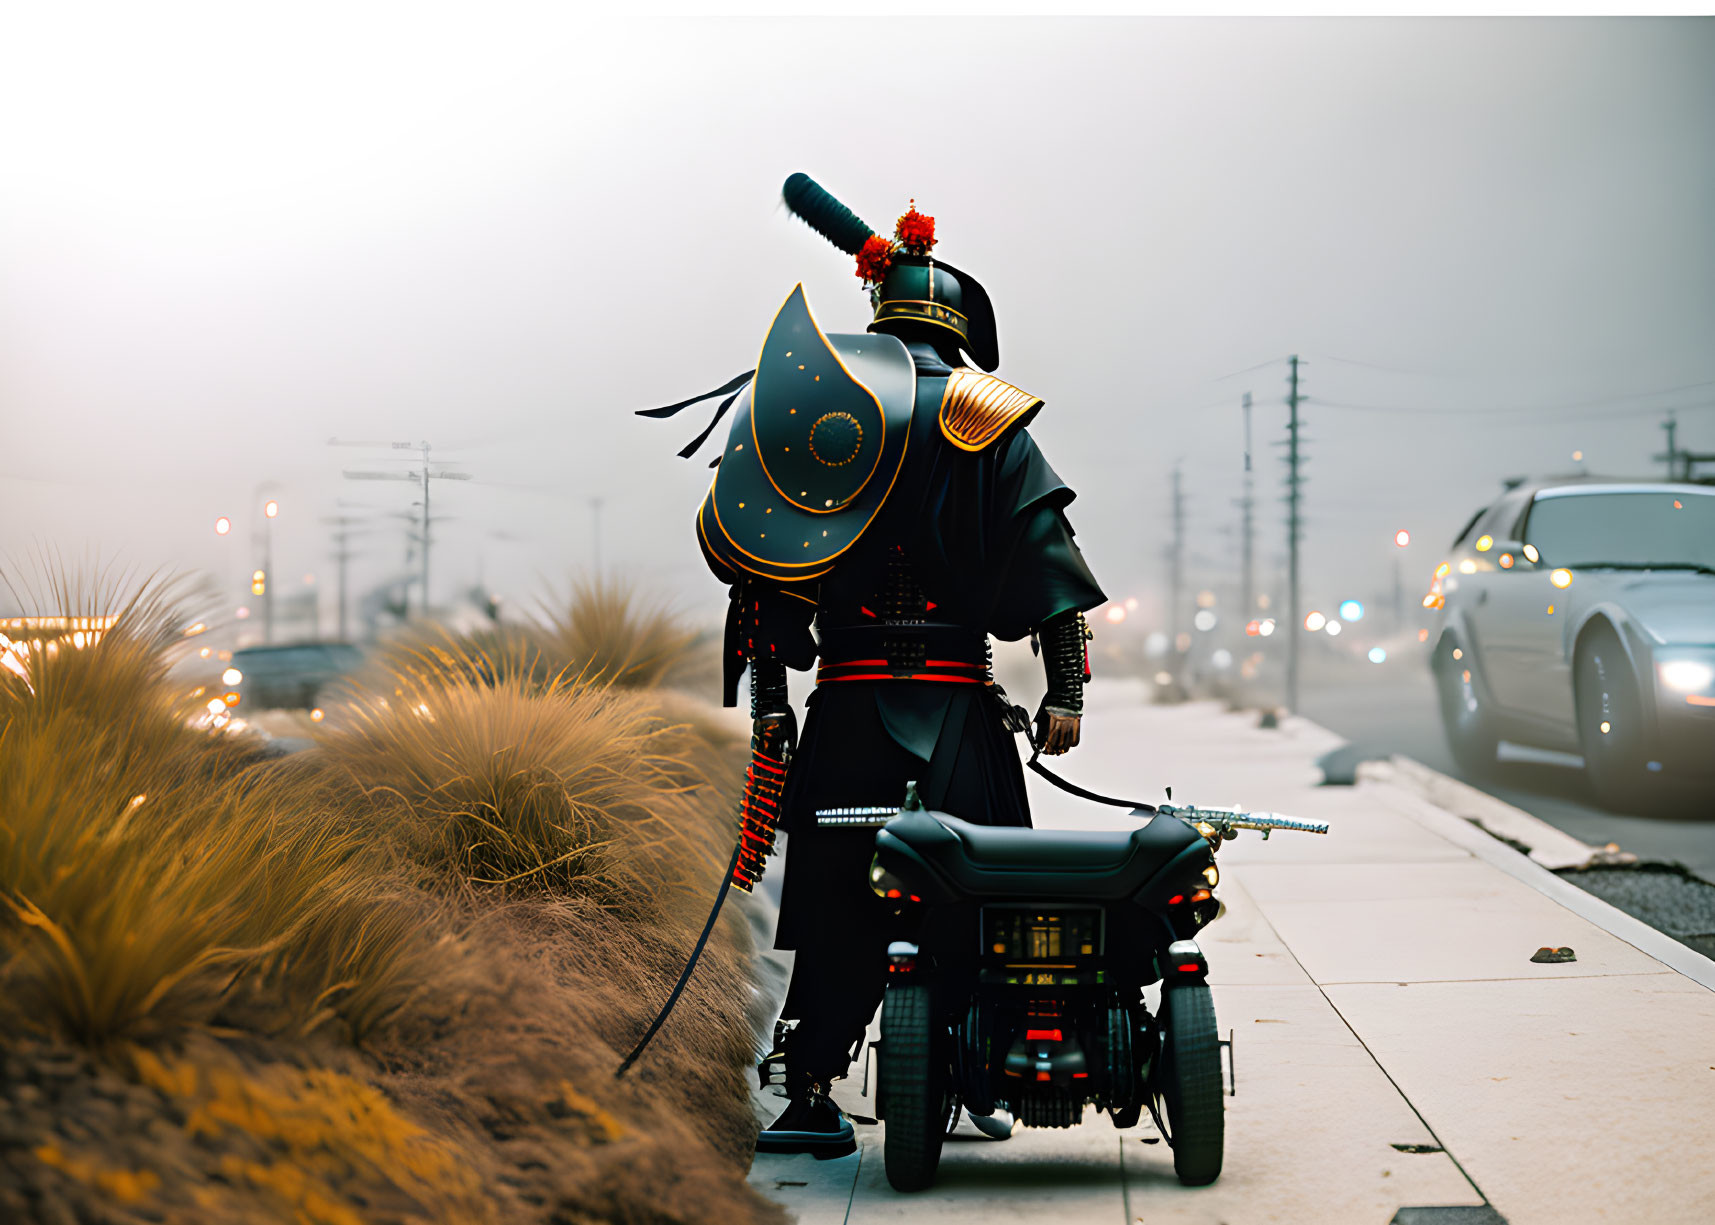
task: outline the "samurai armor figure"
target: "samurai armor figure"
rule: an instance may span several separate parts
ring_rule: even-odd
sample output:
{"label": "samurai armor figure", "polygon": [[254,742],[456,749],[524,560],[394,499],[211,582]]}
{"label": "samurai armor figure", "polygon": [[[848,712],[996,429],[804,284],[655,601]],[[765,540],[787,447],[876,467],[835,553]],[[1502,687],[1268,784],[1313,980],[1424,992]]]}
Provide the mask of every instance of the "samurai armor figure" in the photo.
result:
{"label": "samurai armor figure", "polygon": [[[754,371],[707,395],[646,414],[663,417],[701,399],[725,395],[705,438],[730,407],[733,417],[695,526],[707,564],[732,591],[723,649],[725,702],[732,706],[747,668],[763,778],[790,752],[783,789],[747,801],[746,836],[770,846],[775,816],[788,842],[776,947],[795,950],[783,1054],[790,1109],[763,1137],[762,1147],[809,1148],[819,1139],[849,1143],[850,1126],[824,1096],[829,1082],[844,1075],[883,994],[891,905],[868,887],[875,828],[818,824],[817,811],[897,809],[912,782],[926,806],[975,823],[1028,826],[1030,815],[1015,734],[1022,722],[991,677],[989,639],[1040,641],[1049,685],[1036,723],[1046,752],[1062,752],[1077,742],[1087,664],[1083,613],[1106,600],[1076,545],[1065,511],[1075,494],[1052,469],[1026,429],[1044,401],[997,378],[998,338],[990,298],[974,277],[934,257],[934,219],[911,208],[884,239],[808,177],[795,173],[783,191],[792,212],[856,259],[874,313],[865,333],[823,333],[800,285],[789,294],[770,325]],[[786,692],[786,670],[816,668],[816,681],[799,741]],[[736,885],[747,889],[762,869],[754,854]]]}

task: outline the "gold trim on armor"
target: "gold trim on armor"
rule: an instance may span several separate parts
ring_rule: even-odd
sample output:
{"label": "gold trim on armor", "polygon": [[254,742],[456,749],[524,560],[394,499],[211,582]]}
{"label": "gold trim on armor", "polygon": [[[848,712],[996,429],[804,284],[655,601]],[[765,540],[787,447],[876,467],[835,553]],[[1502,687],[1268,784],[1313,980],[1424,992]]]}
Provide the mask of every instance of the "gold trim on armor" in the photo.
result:
{"label": "gold trim on armor", "polygon": [[881,301],[877,308],[878,312],[890,306],[919,305],[929,306],[937,311],[956,316],[968,323],[968,317],[956,309],[934,300],[890,299]]}
{"label": "gold trim on armor", "polygon": [[886,300],[877,306],[871,330],[875,322],[899,320],[946,328],[968,342],[969,338],[969,323],[967,318],[956,310],[933,301],[913,300]]}
{"label": "gold trim on armor", "polygon": [[906,320],[929,327],[940,327],[951,332],[967,345],[971,342],[966,331],[958,327],[931,319],[905,315],[891,315],[884,317],[878,315],[866,328],[867,332],[878,333],[877,324],[894,320]]}
{"label": "gold trim on armor", "polygon": [[991,375],[964,367],[954,369],[947,381],[938,416],[941,433],[958,448],[971,452],[980,451],[995,441],[1014,424],[1039,409],[1044,401]]}
{"label": "gold trim on armor", "polygon": [[[803,295],[805,312],[817,337],[826,351],[855,386],[868,395],[878,414],[880,438],[877,445],[877,460],[858,487],[837,505],[820,507],[811,506],[790,497],[775,479],[766,462],[756,430],[755,405],[756,379],[750,383],[751,436],[756,448],[756,456],[764,477],[782,498],[796,508],[814,514],[836,514],[856,501],[873,477],[885,453],[886,439],[886,412],[876,394],[853,373],[821,327],[809,305],[807,295]],[[777,310],[758,352],[756,370],[760,373],[764,354],[775,323],[794,296],[803,294],[803,287],[800,281]]]}
{"label": "gold trim on armor", "polygon": [[[812,424],[807,444],[813,457],[826,466],[833,467],[842,467],[854,461],[861,451],[863,432],[861,423],[849,413],[841,411],[826,413]],[[814,440],[816,427],[821,425],[825,421],[842,419],[850,423],[857,433],[857,440],[851,455],[845,459],[836,461],[825,458],[817,451]]]}
{"label": "gold trim on armor", "polygon": [[[709,549],[725,562],[750,573],[780,581],[793,582],[822,577],[833,568],[833,562],[854,546],[874,521],[887,501],[903,469],[912,431],[908,427],[903,433],[899,458],[885,491],[867,520],[860,526],[846,545],[829,555],[816,561],[801,563],[774,562],[751,553],[738,544],[721,519],[717,495],[720,467],[716,467],[710,490],[697,514],[698,529],[707,542],[708,534],[703,522],[703,509],[711,509],[721,534],[737,552],[761,565],[773,567],[773,571],[756,569],[713,548],[712,542]],[[807,569],[814,566],[823,567],[815,572],[799,575],[783,575],[778,570]],[[907,349],[907,359],[912,362],[914,387],[917,376],[915,362]],[[796,510],[800,507],[787,500]]]}

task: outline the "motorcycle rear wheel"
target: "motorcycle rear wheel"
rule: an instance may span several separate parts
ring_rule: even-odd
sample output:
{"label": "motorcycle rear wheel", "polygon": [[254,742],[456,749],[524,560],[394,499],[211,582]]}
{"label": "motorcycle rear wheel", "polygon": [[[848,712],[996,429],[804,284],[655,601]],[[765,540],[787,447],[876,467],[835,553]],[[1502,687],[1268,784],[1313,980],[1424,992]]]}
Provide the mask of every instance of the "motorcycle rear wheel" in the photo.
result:
{"label": "motorcycle rear wheel", "polygon": [[887,1180],[896,1191],[925,1191],[934,1181],[946,1133],[951,1100],[945,1041],[940,1038],[928,984],[890,984],[884,997],[878,1055],[879,1104],[885,1125],[884,1161]]}
{"label": "motorcycle rear wheel", "polygon": [[1210,988],[1202,983],[1167,988],[1163,994],[1161,1024],[1164,1041],[1156,1086],[1164,1104],[1176,1174],[1183,1185],[1198,1186],[1214,1182],[1221,1172],[1224,1152],[1224,1086],[1217,1026]]}

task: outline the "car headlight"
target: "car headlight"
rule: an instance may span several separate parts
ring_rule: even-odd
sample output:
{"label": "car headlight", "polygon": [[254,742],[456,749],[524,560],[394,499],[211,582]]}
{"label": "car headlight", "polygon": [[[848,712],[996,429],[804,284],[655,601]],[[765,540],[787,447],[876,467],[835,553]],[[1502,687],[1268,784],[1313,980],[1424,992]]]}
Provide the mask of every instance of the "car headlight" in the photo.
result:
{"label": "car headlight", "polygon": [[1715,681],[1715,666],[1695,660],[1679,659],[1658,663],[1658,674],[1663,685],[1671,689],[1682,692],[1696,692],[1709,688]]}

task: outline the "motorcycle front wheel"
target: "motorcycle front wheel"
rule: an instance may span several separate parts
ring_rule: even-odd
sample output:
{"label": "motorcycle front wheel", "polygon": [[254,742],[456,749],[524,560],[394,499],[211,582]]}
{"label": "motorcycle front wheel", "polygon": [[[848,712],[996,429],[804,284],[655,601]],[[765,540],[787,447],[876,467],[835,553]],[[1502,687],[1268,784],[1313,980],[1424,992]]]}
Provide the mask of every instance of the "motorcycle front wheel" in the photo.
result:
{"label": "motorcycle front wheel", "polygon": [[1163,994],[1161,1024],[1163,1044],[1155,1087],[1164,1104],[1176,1174],[1183,1185],[1199,1186],[1214,1182],[1221,1172],[1224,1152],[1224,1088],[1217,1026],[1210,988],[1202,983],[1167,988]]}
{"label": "motorcycle front wheel", "polygon": [[928,984],[889,984],[883,1004],[878,1055],[879,1106],[885,1124],[884,1161],[887,1180],[896,1191],[923,1191],[933,1184],[946,1132],[951,1100],[945,1041],[941,1039]]}

